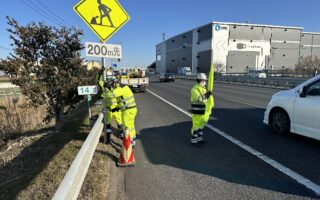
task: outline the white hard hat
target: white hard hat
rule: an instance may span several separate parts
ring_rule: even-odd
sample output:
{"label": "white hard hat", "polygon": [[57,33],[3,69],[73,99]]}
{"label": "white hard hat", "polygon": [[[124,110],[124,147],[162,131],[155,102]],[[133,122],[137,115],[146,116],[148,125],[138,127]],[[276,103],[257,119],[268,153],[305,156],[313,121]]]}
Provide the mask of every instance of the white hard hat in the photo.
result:
{"label": "white hard hat", "polygon": [[197,75],[197,79],[200,80],[207,80],[207,76],[203,73],[198,73]]}
{"label": "white hard hat", "polygon": [[111,71],[107,71],[106,74],[108,76],[113,76],[113,73]]}

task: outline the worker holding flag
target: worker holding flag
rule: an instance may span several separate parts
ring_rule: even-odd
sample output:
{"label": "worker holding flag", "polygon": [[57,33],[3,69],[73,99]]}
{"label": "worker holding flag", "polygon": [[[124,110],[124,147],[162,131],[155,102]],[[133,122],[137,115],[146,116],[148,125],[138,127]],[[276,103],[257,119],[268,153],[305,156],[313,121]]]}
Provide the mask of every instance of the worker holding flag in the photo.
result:
{"label": "worker holding flag", "polygon": [[[191,101],[192,123],[192,127],[191,134],[192,132],[191,140],[191,144],[199,144],[204,143],[203,134],[203,130],[205,125],[208,121],[210,117],[212,108],[214,107],[214,100],[212,95],[214,78],[214,68],[212,64],[209,74],[209,80],[208,80],[206,74],[202,73],[197,74],[197,81],[194,87],[192,88],[191,93]],[[208,81],[208,91],[206,87],[206,86],[207,82]]]}

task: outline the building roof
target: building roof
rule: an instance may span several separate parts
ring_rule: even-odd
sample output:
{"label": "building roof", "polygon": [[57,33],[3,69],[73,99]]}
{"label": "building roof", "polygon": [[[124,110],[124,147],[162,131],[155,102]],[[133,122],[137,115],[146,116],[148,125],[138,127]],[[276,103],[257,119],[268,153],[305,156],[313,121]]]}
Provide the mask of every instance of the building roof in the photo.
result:
{"label": "building roof", "polygon": [[212,24],[218,24],[233,25],[249,26],[264,27],[279,28],[295,29],[301,29],[302,31],[303,27],[299,27],[285,26],[270,25],[262,24],[257,24],[247,23],[243,23],[227,22],[221,22],[213,21]]}
{"label": "building roof", "polygon": [[[278,28],[295,29],[303,30],[305,28],[301,27],[285,26],[272,25],[260,24],[245,23],[227,22],[223,22],[213,21],[213,22],[205,24],[187,31],[185,31],[176,35],[170,37],[166,39],[166,40],[159,43],[156,45],[159,45],[164,42],[173,38],[177,36],[182,35],[189,32],[194,30],[197,29],[201,28],[210,24],[219,24],[232,25],[249,26],[261,27]],[[306,32],[304,33],[320,34],[320,33]]]}
{"label": "building roof", "polygon": [[320,32],[302,32],[302,34],[309,34],[316,35],[320,35]]}

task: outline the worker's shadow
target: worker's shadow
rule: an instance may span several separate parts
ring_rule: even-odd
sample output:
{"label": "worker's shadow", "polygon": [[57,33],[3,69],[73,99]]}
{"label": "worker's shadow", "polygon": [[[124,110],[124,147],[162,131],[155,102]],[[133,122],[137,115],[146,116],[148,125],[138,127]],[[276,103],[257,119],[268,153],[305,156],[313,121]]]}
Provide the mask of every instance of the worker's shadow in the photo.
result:
{"label": "worker's shadow", "polygon": [[[234,144],[215,133],[207,128],[204,130],[207,143],[199,147],[194,146],[190,144],[190,135],[191,121],[188,121],[166,126],[151,128],[141,130],[138,138],[141,142],[144,151],[151,164],[158,165],[165,165],[189,171],[203,174],[218,178],[226,181],[238,184],[257,187],[278,192],[307,196],[312,195],[310,191],[307,195],[305,190],[293,181],[254,156],[243,150]],[[243,118],[247,117],[242,114],[247,112],[248,116],[254,117],[264,113],[263,109],[223,109],[219,110],[215,110],[215,117],[218,117],[210,122],[215,125],[223,124],[227,127],[237,122],[230,121],[227,117],[218,119],[223,116],[238,115]],[[262,124],[262,115],[255,120],[260,121],[260,125],[255,125],[257,130],[263,131],[267,134],[261,137],[261,141],[256,142],[263,142],[263,137],[268,137],[267,133],[270,135],[268,128]],[[245,124],[238,124],[238,127],[245,126]],[[256,113],[250,115],[249,112]],[[252,120],[248,118],[248,122]],[[239,134],[246,134],[245,132]]]}

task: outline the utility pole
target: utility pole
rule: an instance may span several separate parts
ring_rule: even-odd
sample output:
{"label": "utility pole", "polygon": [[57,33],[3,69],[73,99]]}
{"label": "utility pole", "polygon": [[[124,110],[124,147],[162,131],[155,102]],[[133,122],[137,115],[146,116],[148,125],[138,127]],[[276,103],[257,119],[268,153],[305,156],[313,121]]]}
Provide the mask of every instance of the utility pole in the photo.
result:
{"label": "utility pole", "polygon": [[163,39],[164,42],[166,38],[166,33],[162,33]]}

